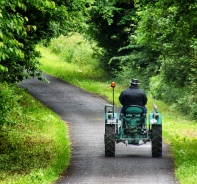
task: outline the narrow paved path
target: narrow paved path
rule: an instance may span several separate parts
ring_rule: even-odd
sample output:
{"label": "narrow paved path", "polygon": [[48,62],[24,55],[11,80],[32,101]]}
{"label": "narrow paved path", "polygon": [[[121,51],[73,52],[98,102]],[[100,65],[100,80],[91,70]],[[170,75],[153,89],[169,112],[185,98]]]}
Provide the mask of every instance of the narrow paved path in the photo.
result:
{"label": "narrow paved path", "polygon": [[150,143],[140,146],[130,146],[126,147],[123,143],[116,144],[116,156],[112,158],[106,158],[104,155],[104,105],[108,103],[101,98],[93,94],[86,92],[81,89],[53,77],[46,75],[47,79],[51,82],[48,84],[41,82],[36,79],[32,79],[24,81],[19,85],[22,87],[27,88],[30,94],[57,113],[60,117],[68,123],[72,145],[72,157],[69,169],[64,172],[56,184],[117,184],[173,184],[178,183],[174,177],[174,171],[173,162],[167,145],[163,145],[163,158],[151,158],[151,147]]}

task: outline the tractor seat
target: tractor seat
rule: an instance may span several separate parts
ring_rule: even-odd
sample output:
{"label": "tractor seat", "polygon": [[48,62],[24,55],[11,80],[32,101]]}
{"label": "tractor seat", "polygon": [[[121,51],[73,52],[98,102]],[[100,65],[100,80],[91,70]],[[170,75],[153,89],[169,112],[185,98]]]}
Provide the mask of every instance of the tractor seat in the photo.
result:
{"label": "tractor seat", "polygon": [[140,106],[136,106],[132,105],[132,106],[127,107],[125,111],[125,116],[128,117],[141,117],[144,113],[144,109]]}

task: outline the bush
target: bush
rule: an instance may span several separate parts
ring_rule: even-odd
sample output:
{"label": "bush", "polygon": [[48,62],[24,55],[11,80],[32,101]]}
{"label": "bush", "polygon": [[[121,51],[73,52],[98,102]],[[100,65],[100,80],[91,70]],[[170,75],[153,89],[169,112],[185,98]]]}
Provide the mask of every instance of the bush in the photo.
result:
{"label": "bush", "polygon": [[0,83],[0,127],[1,127],[5,124],[11,124],[16,123],[15,120],[15,115],[18,116],[20,116],[21,112],[20,106],[19,103],[18,103],[22,96],[18,95],[16,86],[12,85],[8,85],[7,83]]}
{"label": "bush", "polygon": [[186,95],[181,98],[177,100],[175,104],[172,105],[173,109],[176,109],[185,114],[190,115],[188,116],[192,119],[196,119],[197,117],[197,99],[196,95],[192,95],[188,93]]}
{"label": "bush", "polygon": [[93,57],[93,52],[92,47],[93,45],[88,42],[83,36],[77,33],[72,33],[74,34],[69,34],[71,35],[67,37],[62,35],[61,36],[57,38],[52,40],[50,44],[50,47],[52,51],[60,56],[63,61],[70,63],[78,63],[79,65],[88,64],[89,64],[96,61],[95,60]]}
{"label": "bush", "polygon": [[171,104],[175,103],[186,94],[186,89],[180,88],[175,87],[174,85],[168,84],[165,82],[161,76],[162,75],[158,75],[156,76],[151,78],[150,81],[150,91],[151,95],[157,99],[163,100],[163,101]]}
{"label": "bush", "polygon": [[115,72],[116,78],[115,80],[123,86],[127,87],[130,86],[130,80],[131,82],[132,78],[137,78],[140,83],[140,88],[146,91],[147,92],[149,88],[149,79],[142,74],[143,75],[138,74],[141,72],[131,69],[133,68],[129,65],[128,65],[126,66],[121,67],[121,71],[117,71]]}
{"label": "bush", "polygon": [[[107,77],[110,77],[106,73],[102,68],[100,63],[96,57],[94,56],[93,49],[95,49],[96,45],[92,43],[91,45],[82,35],[81,35],[77,33],[73,33],[68,37],[61,35],[61,36],[57,38],[52,40],[50,46],[50,52],[51,50],[54,52],[49,54],[48,48],[44,47],[37,47],[38,50],[42,52],[42,54],[43,58],[41,59],[40,60],[42,64],[42,69],[45,71],[51,67],[49,66],[52,66],[51,70],[55,69],[54,68],[54,64],[60,67],[56,70],[58,71],[58,76],[64,75],[64,73],[71,74],[71,73],[67,71],[69,70],[70,66],[74,67],[75,68],[75,72],[80,73],[81,77],[79,78],[84,77],[87,79],[102,80]],[[57,54],[58,58],[53,59],[51,56]],[[75,73],[73,77],[72,75],[71,77],[76,79]]]}
{"label": "bush", "polygon": [[150,92],[154,98],[161,100],[170,104],[170,109],[173,110],[179,111],[185,114],[189,115],[190,118],[195,119],[197,118],[197,99],[196,95],[193,95],[189,89],[185,87],[186,88],[180,88],[173,86],[175,85],[166,84],[166,83],[160,75],[151,78],[150,87]]}

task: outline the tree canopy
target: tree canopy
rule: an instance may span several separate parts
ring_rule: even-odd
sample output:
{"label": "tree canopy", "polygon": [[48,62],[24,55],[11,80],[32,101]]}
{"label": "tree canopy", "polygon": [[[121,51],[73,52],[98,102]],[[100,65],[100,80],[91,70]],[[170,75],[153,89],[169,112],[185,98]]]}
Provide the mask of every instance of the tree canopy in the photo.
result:
{"label": "tree canopy", "polygon": [[37,60],[39,53],[35,51],[35,47],[38,42],[44,39],[49,41],[51,37],[56,37],[61,34],[65,34],[71,31],[75,31],[83,24],[85,17],[84,15],[86,11],[86,5],[89,1],[78,0],[67,1],[55,0],[54,1],[46,0],[39,1],[35,0],[1,0],[0,3],[0,72],[0,77],[1,81],[6,81],[11,83],[21,81],[25,78],[38,76],[36,77],[41,78],[41,72],[38,68],[39,64]]}
{"label": "tree canopy", "polygon": [[197,2],[194,0],[185,1],[173,0],[165,0],[161,1],[157,0],[153,1],[142,1],[136,0],[136,5],[138,8],[138,14],[140,18],[136,32],[136,39],[137,43],[146,45],[159,52],[160,56],[159,60],[161,64],[160,73],[157,79],[157,88],[156,92],[161,99],[170,102],[176,102],[176,108],[184,111],[193,117],[197,117],[197,100],[196,96],[197,88],[197,72],[197,59],[196,55],[197,47]]}
{"label": "tree canopy", "polygon": [[[156,62],[159,55],[158,51],[152,50],[151,47],[144,44],[137,44],[135,37],[135,32],[138,26],[139,18],[137,14],[138,8],[133,0],[128,1],[122,0],[114,0],[109,2],[105,0],[100,0],[94,2],[90,10],[91,22],[89,22],[90,29],[90,33],[97,42],[100,47],[104,48],[105,52],[101,59],[102,65],[107,71],[112,73],[112,74],[116,73],[120,79],[128,81],[128,77],[133,77],[137,75],[146,84],[149,77],[157,73],[160,63]],[[144,75],[140,75],[142,72]]]}
{"label": "tree canopy", "polygon": [[103,0],[99,0],[94,2],[90,10],[91,21],[89,23],[90,30],[89,33],[98,43],[98,46],[104,48],[105,52],[104,57],[102,55],[101,61],[103,66],[108,71],[112,69],[119,69],[119,63],[115,60],[109,64],[109,60],[113,57],[117,56],[124,55],[128,53],[128,49],[120,50],[119,49],[128,45],[129,43],[129,37],[128,39],[129,34],[133,32],[135,28],[129,25],[135,22],[131,19],[135,14],[135,10],[133,1],[125,1],[123,0],[119,1],[115,0],[109,1]]}
{"label": "tree canopy", "polygon": [[152,49],[160,52],[162,57],[165,73],[165,77],[168,82],[174,83],[174,82],[178,85],[184,86],[189,80],[188,75],[191,71],[191,64],[195,59],[196,44],[197,32],[197,5],[196,1],[173,1],[165,0],[163,1],[152,1],[144,4],[138,3],[139,7],[138,14],[140,17],[139,26],[137,30],[137,39],[138,43],[147,45],[151,47]]}

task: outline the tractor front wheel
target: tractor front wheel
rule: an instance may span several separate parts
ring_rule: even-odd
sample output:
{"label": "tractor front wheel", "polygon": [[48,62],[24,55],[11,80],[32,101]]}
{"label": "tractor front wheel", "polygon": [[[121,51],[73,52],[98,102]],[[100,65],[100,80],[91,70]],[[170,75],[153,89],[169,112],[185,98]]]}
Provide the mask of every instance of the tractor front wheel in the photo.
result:
{"label": "tractor front wheel", "polygon": [[115,125],[106,125],[105,128],[105,157],[114,157],[115,155]]}
{"label": "tractor front wheel", "polygon": [[152,157],[162,157],[162,125],[152,125]]}

